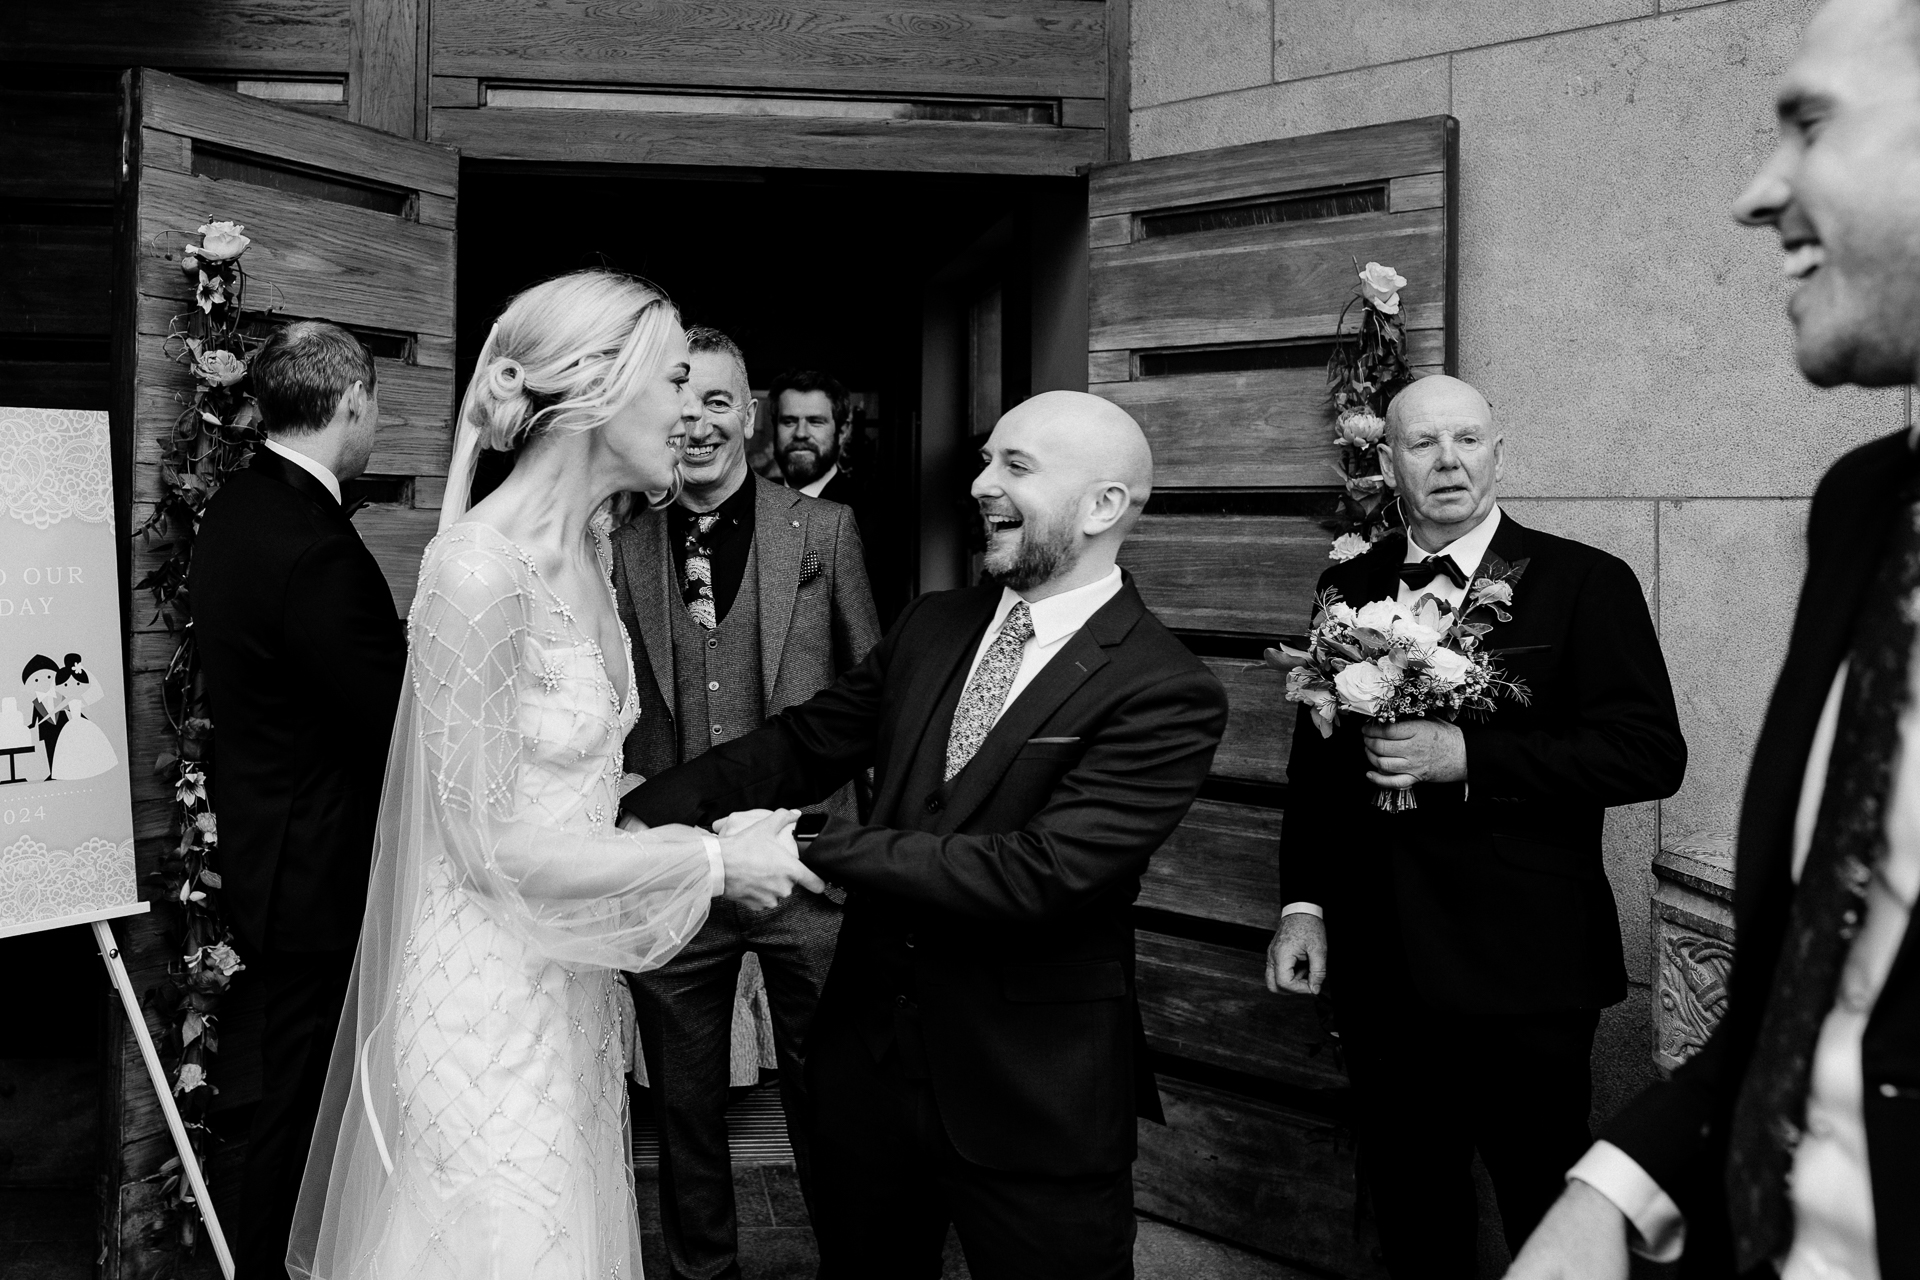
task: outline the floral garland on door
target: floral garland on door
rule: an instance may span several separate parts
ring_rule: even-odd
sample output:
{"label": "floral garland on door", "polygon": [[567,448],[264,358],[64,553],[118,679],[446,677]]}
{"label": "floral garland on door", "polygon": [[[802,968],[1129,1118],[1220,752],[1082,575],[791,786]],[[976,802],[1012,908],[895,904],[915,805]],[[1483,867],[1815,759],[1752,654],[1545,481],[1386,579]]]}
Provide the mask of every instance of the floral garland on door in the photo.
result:
{"label": "floral garland on door", "polygon": [[[250,243],[240,224],[211,220],[197,229],[202,242],[185,246],[181,265],[194,289],[194,309],[174,318],[165,348],[168,358],[188,367],[194,384],[169,434],[161,439],[163,496],[137,532],[167,557],[135,585],[152,594],[158,615],[178,641],[163,680],[163,699],[174,741],[153,763],[154,773],[172,784],[178,837],[148,880],[175,909],[168,936],[175,949],[165,980],[144,993],[142,1006],[157,1010],[163,1019],[162,1054],[174,1059],[173,1092],[196,1154],[204,1161],[212,1134],[205,1123],[217,1090],[210,1077],[219,1046],[219,1008],[235,974],[245,967],[218,907],[219,875],[210,864],[218,847],[218,821],[208,802],[207,784],[213,731],[205,682],[196,649],[187,587],[194,541],[206,503],[232,473],[244,468],[262,437],[249,379],[249,358],[261,341],[243,332],[244,253]],[[200,1222],[176,1157],[159,1170],[173,1211],[168,1229],[183,1252],[193,1249]]]}
{"label": "floral garland on door", "polygon": [[[1390,501],[1381,470],[1379,451],[1385,428],[1384,413],[1394,394],[1414,378],[1406,356],[1406,332],[1399,291],[1409,283],[1391,267],[1370,261],[1358,274],[1359,285],[1337,322],[1335,348],[1326,373],[1336,416],[1335,441],[1339,446],[1343,492],[1331,527],[1338,531],[1328,556],[1335,561],[1351,560],[1401,524],[1397,502]],[[1362,307],[1358,331],[1349,339],[1338,335],[1354,305]]]}

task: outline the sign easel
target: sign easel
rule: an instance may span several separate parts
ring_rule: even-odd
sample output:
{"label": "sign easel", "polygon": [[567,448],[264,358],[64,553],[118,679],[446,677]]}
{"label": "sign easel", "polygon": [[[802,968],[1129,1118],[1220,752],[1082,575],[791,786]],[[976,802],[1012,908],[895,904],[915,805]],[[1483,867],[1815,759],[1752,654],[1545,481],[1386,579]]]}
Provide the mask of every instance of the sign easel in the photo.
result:
{"label": "sign easel", "polygon": [[117,564],[108,415],[99,411],[0,407],[0,536],[0,752],[6,759],[0,774],[0,938],[84,925],[90,928],[136,1039],[198,1211],[224,1276],[234,1277],[233,1259],[110,922],[149,911],[137,892],[119,577]]}
{"label": "sign easel", "polygon": [[137,902],[95,912],[28,925],[0,928],[0,938],[84,924],[91,928],[100,955],[131,1026],[202,1221],[224,1278],[234,1280],[235,1266],[198,1159],[194,1151],[139,1003],[139,999],[123,961],[109,921],[148,912],[147,902]]}

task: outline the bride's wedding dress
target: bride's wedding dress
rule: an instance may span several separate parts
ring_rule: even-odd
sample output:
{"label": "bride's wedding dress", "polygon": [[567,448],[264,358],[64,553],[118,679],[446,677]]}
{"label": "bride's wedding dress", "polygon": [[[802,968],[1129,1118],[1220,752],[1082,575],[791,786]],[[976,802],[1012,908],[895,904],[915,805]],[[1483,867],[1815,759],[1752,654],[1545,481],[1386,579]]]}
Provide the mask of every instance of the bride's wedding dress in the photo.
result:
{"label": "bride's wedding dress", "polygon": [[[709,904],[709,860],[697,844],[616,830],[622,742],[638,715],[631,653],[606,655],[520,549],[487,525],[454,524],[428,547],[409,623],[410,663],[389,765],[365,930],[302,1194],[289,1262],[295,1274],[332,1280],[502,1277],[517,1280],[637,1280],[642,1270],[628,1144],[619,971],[660,965],[701,927]],[[603,569],[611,569],[603,522],[596,524]],[[624,697],[608,667],[623,664]]]}

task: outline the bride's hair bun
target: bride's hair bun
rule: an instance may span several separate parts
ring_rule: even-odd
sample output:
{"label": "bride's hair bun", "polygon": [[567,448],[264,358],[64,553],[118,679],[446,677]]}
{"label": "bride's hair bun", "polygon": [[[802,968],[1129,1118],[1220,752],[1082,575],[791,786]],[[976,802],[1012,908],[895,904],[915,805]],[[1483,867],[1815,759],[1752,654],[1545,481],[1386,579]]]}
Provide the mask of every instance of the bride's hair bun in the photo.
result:
{"label": "bride's hair bun", "polygon": [[507,357],[500,357],[492,361],[488,372],[492,390],[499,398],[509,399],[524,392],[525,384],[525,370],[518,361]]}
{"label": "bride's hair bun", "polygon": [[483,448],[499,451],[510,451],[518,447],[526,436],[534,409],[524,366],[516,359],[502,356],[493,358],[476,381],[476,394],[469,408]]}

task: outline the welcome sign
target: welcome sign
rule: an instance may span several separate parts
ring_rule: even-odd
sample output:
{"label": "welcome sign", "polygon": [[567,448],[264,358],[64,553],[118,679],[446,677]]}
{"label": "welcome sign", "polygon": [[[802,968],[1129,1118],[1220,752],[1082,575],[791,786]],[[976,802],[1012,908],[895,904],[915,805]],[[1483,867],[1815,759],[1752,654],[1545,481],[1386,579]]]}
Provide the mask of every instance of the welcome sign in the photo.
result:
{"label": "welcome sign", "polygon": [[105,412],[0,407],[0,937],[139,912],[133,842],[108,422]]}

